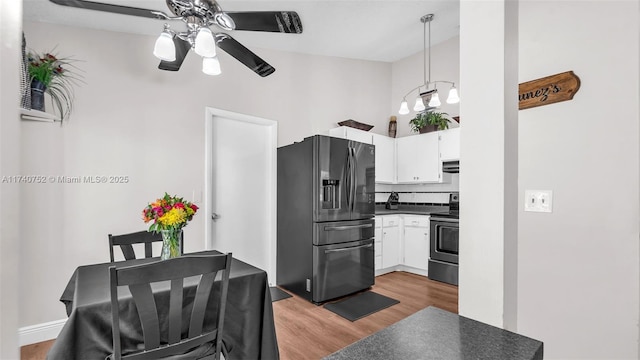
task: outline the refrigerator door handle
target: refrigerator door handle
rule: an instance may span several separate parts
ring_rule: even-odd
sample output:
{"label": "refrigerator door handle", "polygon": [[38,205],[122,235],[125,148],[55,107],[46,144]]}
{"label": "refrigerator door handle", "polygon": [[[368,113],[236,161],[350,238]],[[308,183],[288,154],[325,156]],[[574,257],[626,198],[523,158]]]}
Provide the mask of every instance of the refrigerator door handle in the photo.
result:
{"label": "refrigerator door handle", "polygon": [[374,245],[370,243],[368,244],[346,248],[342,248],[325,250],[324,251],[325,254],[329,253],[342,252],[347,251],[351,251],[363,248],[369,248],[373,246]]}
{"label": "refrigerator door handle", "polygon": [[351,148],[349,147],[348,149],[346,165],[345,178],[345,188],[347,203],[347,207],[350,212],[351,210],[351,196],[352,182],[351,184],[352,179],[351,174],[352,170],[351,155]]}
{"label": "refrigerator door handle", "polygon": [[354,165],[353,167],[352,174],[353,172],[352,182],[353,186],[352,190],[352,211],[355,211],[356,194],[357,190],[357,172],[358,166],[355,148],[353,147],[351,148],[352,152],[352,157]]}
{"label": "refrigerator door handle", "polygon": [[373,224],[362,224],[360,225],[348,225],[342,226],[326,227],[325,226],[324,231],[335,231],[348,230],[364,228],[371,228]]}

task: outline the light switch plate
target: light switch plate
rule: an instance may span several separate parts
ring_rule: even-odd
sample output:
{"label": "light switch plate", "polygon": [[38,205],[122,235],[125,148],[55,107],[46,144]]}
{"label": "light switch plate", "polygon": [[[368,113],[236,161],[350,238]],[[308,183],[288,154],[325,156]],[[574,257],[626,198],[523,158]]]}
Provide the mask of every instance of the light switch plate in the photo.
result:
{"label": "light switch plate", "polygon": [[524,211],[531,212],[552,212],[552,190],[525,190],[525,202]]}

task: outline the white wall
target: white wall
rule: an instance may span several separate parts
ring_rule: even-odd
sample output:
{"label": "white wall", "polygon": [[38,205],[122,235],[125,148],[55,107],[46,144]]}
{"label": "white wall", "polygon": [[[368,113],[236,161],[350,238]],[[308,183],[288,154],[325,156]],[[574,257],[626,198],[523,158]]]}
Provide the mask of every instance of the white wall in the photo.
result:
{"label": "white wall", "polygon": [[[64,307],[58,299],[74,269],[79,265],[108,261],[107,234],[141,230],[147,228],[140,218],[142,207],[166,191],[191,199],[193,191],[202,192],[204,184],[204,119],[206,106],[228,110],[278,121],[278,145],[284,145],[337,126],[337,122],[350,118],[387,129],[391,64],[252,49],[276,68],[276,73],[266,78],[261,78],[221,51],[222,75],[212,78],[201,73],[199,57],[190,53],[178,73],[157,70],[158,61],[151,55],[154,37],[134,35],[27,22],[24,26],[28,47],[38,51],[51,50],[55,45],[58,54],[83,60],[77,64],[84,72],[85,84],[76,90],[75,110],[69,122],[62,127],[25,125],[21,158],[26,170],[51,175],[83,176],[110,175],[130,176],[128,184],[57,184],[39,187],[27,187],[23,195],[23,251],[20,278],[23,283],[35,282],[38,286],[25,286],[20,290],[24,310],[20,314],[20,326],[27,326],[66,318]],[[202,249],[205,243],[204,236],[205,216],[198,214],[185,230],[185,251]]]}
{"label": "white wall", "polygon": [[492,1],[488,2],[462,2],[460,12],[461,23],[460,78],[467,94],[460,104],[462,122],[460,140],[460,194],[461,198],[460,215],[459,311],[461,315],[486,323],[515,331],[515,316],[514,301],[508,302],[515,296],[517,265],[513,260],[516,256],[517,214],[517,144],[511,140],[517,139],[517,59],[517,39],[511,35],[517,31],[517,23],[509,19],[517,19],[517,1]]}
{"label": "white wall", "polygon": [[[639,283],[639,121],[639,6],[637,1],[521,1],[520,6],[520,81],[524,82],[572,69],[581,80],[581,86],[573,100],[520,111],[519,226],[518,331],[545,342],[545,359],[638,359]],[[553,210],[551,214],[523,212],[522,195],[525,189],[553,189]]]}
{"label": "white wall", "polygon": [[[19,76],[22,40],[21,30],[22,18],[22,0],[3,1],[0,5],[0,73],[0,177],[20,175],[20,165],[18,151],[20,144],[20,124],[18,108],[20,103],[19,92],[20,87]],[[17,329],[19,322],[18,312],[19,302],[19,279],[17,275],[19,268],[19,251],[22,244],[20,234],[20,197],[21,185],[14,183],[2,181],[0,185],[0,344],[0,359],[18,359],[19,355]]]}

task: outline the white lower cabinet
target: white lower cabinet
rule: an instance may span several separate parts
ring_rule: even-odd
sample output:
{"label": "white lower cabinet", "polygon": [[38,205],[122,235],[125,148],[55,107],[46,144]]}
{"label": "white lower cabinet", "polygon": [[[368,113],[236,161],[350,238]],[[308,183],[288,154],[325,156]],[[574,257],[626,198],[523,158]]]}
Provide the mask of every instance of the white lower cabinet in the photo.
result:
{"label": "white lower cabinet", "polygon": [[375,270],[379,270],[382,269],[382,217],[376,215],[375,220],[375,225],[374,234],[375,238],[374,243],[374,253],[375,259],[374,257]]}
{"label": "white lower cabinet", "polygon": [[426,276],[428,267],[429,249],[429,216],[423,215],[383,215],[375,217],[376,228],[375,229],[375,269],[377,275],[397,270],[406,271]]}
{"label": "white lower cabinet", "polygon": [[429,216],[412,216],[404,215],[403,217],[404,229],[403,243],[404,247],[403,251],[404,257],[403,265],[426,271],[428,267],[429,249]]}

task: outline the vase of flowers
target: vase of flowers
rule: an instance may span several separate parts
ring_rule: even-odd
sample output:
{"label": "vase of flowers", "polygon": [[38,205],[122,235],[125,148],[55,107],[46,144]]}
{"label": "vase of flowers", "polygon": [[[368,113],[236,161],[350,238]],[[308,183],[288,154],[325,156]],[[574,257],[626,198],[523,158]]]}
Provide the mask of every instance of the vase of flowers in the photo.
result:
{"label": "vase of flowers", "polygon": [[142,211],[143,220],[147,223],[153,221],[148,230],[161,234],[163,238],[163,245],[161,255],[163,260],[180,256],[182,251],[180,246],[183,228],[190,222],[198,209],[196,205],[176,196],[171,196],[165,193],[164,196],[149,204]]}
{"label": "vase of flowers", "polygon": [[78,74],[73,74],[69,69],[73,66],[70,59],[63,58],[59,58],[51,53],[40,54],[29,52],[27,55],[27,66],[31,87],[31,108],[40,111],[45,111],[45,106],[44,93],[46,92],[51,96],[52,102],[61,120],[67,119],[71,112],[74,98],[73,85],[80,81]]}

